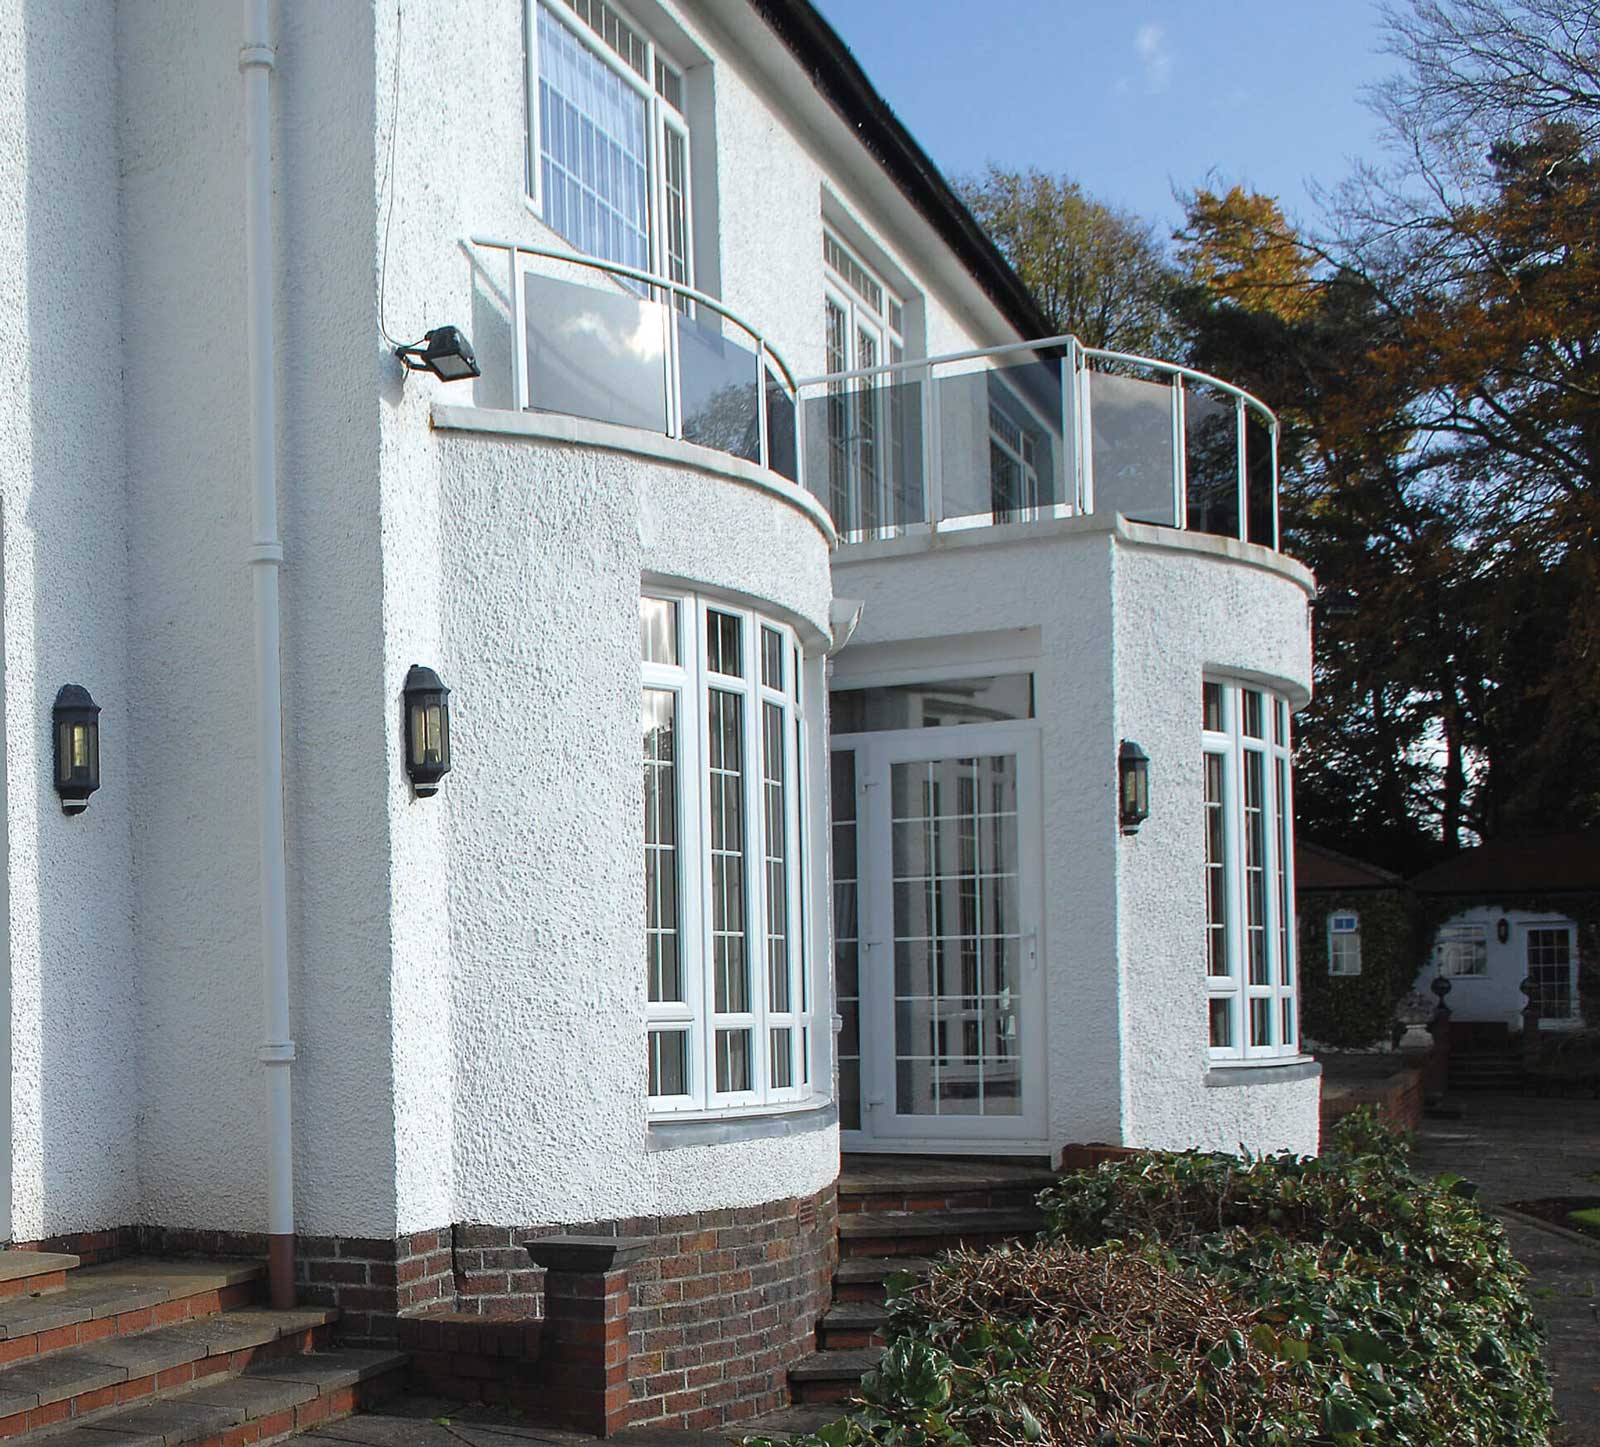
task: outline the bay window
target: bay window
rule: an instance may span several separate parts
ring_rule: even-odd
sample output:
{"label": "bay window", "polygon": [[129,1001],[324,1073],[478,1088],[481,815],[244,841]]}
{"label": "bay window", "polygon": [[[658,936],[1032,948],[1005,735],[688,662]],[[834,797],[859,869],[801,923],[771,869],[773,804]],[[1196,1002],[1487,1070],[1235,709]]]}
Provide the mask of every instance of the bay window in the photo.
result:
{"label": "bay window", "polygon": [[1260,688],[1211,680],[1203,684],[1203,790],[1206,927],[1204,955],[1208,990],[1210,1055],[1220,1062],[1290,1057],[1298,1053],[1294,949],[1292,819],[1288,708],[1285,700]]}
{"label": "bay window", "polygon": [[645,857],[648,1086],[651,1111],[717,1110],[780,1103],[809,1096],[812,1076],[811,999],[805,936],[803,798],[807,735],[801,703],[801,653],[790,628],[761,614],[684,594],[640,598]]}
{"label": "bay window", "polygon": [[583,253],[692,284],[689,155],[683,72],[638,25],[606,0],[529,0],[529,193],[544,222]]}

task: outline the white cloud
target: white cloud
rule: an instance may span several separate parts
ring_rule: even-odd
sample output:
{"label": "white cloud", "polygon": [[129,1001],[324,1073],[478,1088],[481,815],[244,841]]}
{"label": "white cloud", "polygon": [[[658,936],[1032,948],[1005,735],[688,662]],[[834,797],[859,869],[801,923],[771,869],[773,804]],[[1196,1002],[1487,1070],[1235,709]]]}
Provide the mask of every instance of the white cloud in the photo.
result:
{"label": "white cloud", "polygon": [[1167,47],[1165,27],[1159,23],[1148,22],[1138,27],[1134,37],[1134,49],[1142,69],[1146,94],[1156,94],[1164,91],[1169,87],[1173,65],[1173,57]]}

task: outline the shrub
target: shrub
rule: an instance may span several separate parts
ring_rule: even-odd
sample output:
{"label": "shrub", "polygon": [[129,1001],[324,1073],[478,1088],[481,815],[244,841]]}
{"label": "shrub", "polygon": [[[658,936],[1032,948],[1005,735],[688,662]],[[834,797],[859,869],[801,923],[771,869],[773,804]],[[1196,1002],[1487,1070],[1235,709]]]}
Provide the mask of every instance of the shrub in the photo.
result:
{"label": "shrub", "polygon": [[1149,1152],[1065,1177],[1041,1198],[1049,1221],[1044,1241],[1029,1248],[948,1257],[891,1303],[890,1345],[880,1368],[863,1382],[863,1406],[798,1447],[984,1447],[1048,1441],[1076,1447],[1230,1443],[1237,1447],[1546,1447],[1553,1418],[1537,1328],[1501,1227],[1477,1208],[1470,1184],[1449,1176],[1423,1181],[1404,1168],[1404,1138],[1367,1109],[1345,1118],[1321,1158],[1250,1158]]}
{"label": "shrub", "polygon": [[1321,1429],[1327,1441],[1395,1444],[1471,1443],[1473,1447],[1544,1447],[1553,1420],[1538,1325],[1519,1286],[1526,1272],[1513,1258],[1500,1225],[1476,1207],[1472,1185],[1450,1175],[1427,1181],[1404,1169],[1402,1137],[1368,1109],[1347,1117],[1320,1158],[1241,1159],[1193,1154],[1158,1154],[1111,1163],[1064,1180],[1045,1200],[1051,1236],[1086,1247],[1114,1240],[1200,1274],[1261,1313],[1260,1321],[1278,1335],[1277,1352],[1298,1361],[1322,1401]]}

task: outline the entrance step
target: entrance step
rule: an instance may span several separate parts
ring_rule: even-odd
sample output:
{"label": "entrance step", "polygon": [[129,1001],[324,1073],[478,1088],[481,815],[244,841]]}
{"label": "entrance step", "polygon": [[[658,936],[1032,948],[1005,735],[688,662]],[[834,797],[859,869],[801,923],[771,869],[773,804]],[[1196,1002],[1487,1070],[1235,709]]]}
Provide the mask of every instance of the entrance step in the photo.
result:
{"label": "entrance step", "polygon": [[149,1258],[130,1258],[109,1265],[72,1269],[64,1286],[35,1294],[0,1297],[0,1370],[7,1364],[106,1339],[177,1324],[249,1304],[256,1297],[265,1268],[254,1262],[205,1261],[167,1261]]}
{"label": "entrance step", "polygon": [[838,1184],[840,1212],[903,1212],[935,1210],[1028,1208],[1034,1206],[1039,1192],[1059,1179],[1045,1164],[931,1158],[846,1155]]}
{"label": "entrance step", "polygon": [[[406,1360],[402,1353],[327,1351],[337,1311],[321,1308],[271,1310],[254,1306],[266,1278],[263,1263],[246,1260],[126,1258],[85,1269],[65,1254],[52,1259],[0,1263],[37,1289],[0,1296],[0,1439],[6,1447],[173,1447],[180,1442],[222,1447],[253,1447],[348,1413],[401,1389]],[[45,1256],[49,1253],[4,1253],[0,1257]]]}
{"label": "entrance step", "polygon": [[857,1394],[861,1378],[882,1360],[883,1347],[867,1347],[847,1350],[829,1350],[814,1352],[790,1368],[788,1374],[792,1400],[798,1405],[806,1406],[829,1403],[846,1403]]}
{"label": "entrance step", "polygon": [[11,1249],[0,1250],[0,1299],[45,1293],[62,1289],[66,1283],[66,1273],[78,1265],[80,1259],[74,1254]]}
{"label": "entrance step", "polygon": [[818,1348],[826,1351],[844,1350],[883,1345],[888,1314],[885,1306],[870,1302],[841,1302],[830,1308],[819,1321],[817,1329]]}
{"label": "entrance step", "polygon": [[862,1212],[842,1214],[839,1219],[840,1248],[842,1256],[922,1255],[964,1247],[983,1247],[1034,1235],[1043,1227],[1043,1213],[1033,1206],[982,1210],[937,1210],[901,1212]]}
{"label": "entrance step", "polygon": [[402,1389],[406,1357],[401,1353],[370,1350],[341,1349],[251,1366],[241,1374],[207,1383],[177,1395],[166,1396],[109,1412],[90,1420],[28,1439],[46,1447],[243,1447],[272,1442],[351,1414],[393,1396]]}
{"label": "entrance step", "polygon": [[840,1261],[834,1277],[834,1299],[836,1303],[882,1303],[886,1297],[886,1280],[897,1273],[925,1274],[933,1266],[932,1258],[912,1255],[892,1256],[851,1256]]}
{"label": "entrance step", "polygon": [[740,1424],[739,1435],[745,1438],[752,1437],[786,1439],[794,1436],[814,1434],[821,1428],[839,1420],[843,1413],[842,1408],[835,1405],[815,1404],[807,1406],[795,1406],[764,1415]]}

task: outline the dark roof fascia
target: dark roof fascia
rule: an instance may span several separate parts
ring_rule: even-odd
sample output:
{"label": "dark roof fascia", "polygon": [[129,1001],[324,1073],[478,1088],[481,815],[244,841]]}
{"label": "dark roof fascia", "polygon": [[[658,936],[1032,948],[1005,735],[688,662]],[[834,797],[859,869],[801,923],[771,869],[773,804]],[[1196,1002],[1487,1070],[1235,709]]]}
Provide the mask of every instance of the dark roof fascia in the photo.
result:
{"label": "dark roof fascia", "polygon": [[869,80],[847,46],[808,0],[749,0],[755,10],[790,51],[820,93],[857,135],[904,195],[932,225],[1024,341],[1051,335],[1049,324],[1029,292],[974,216]]}

